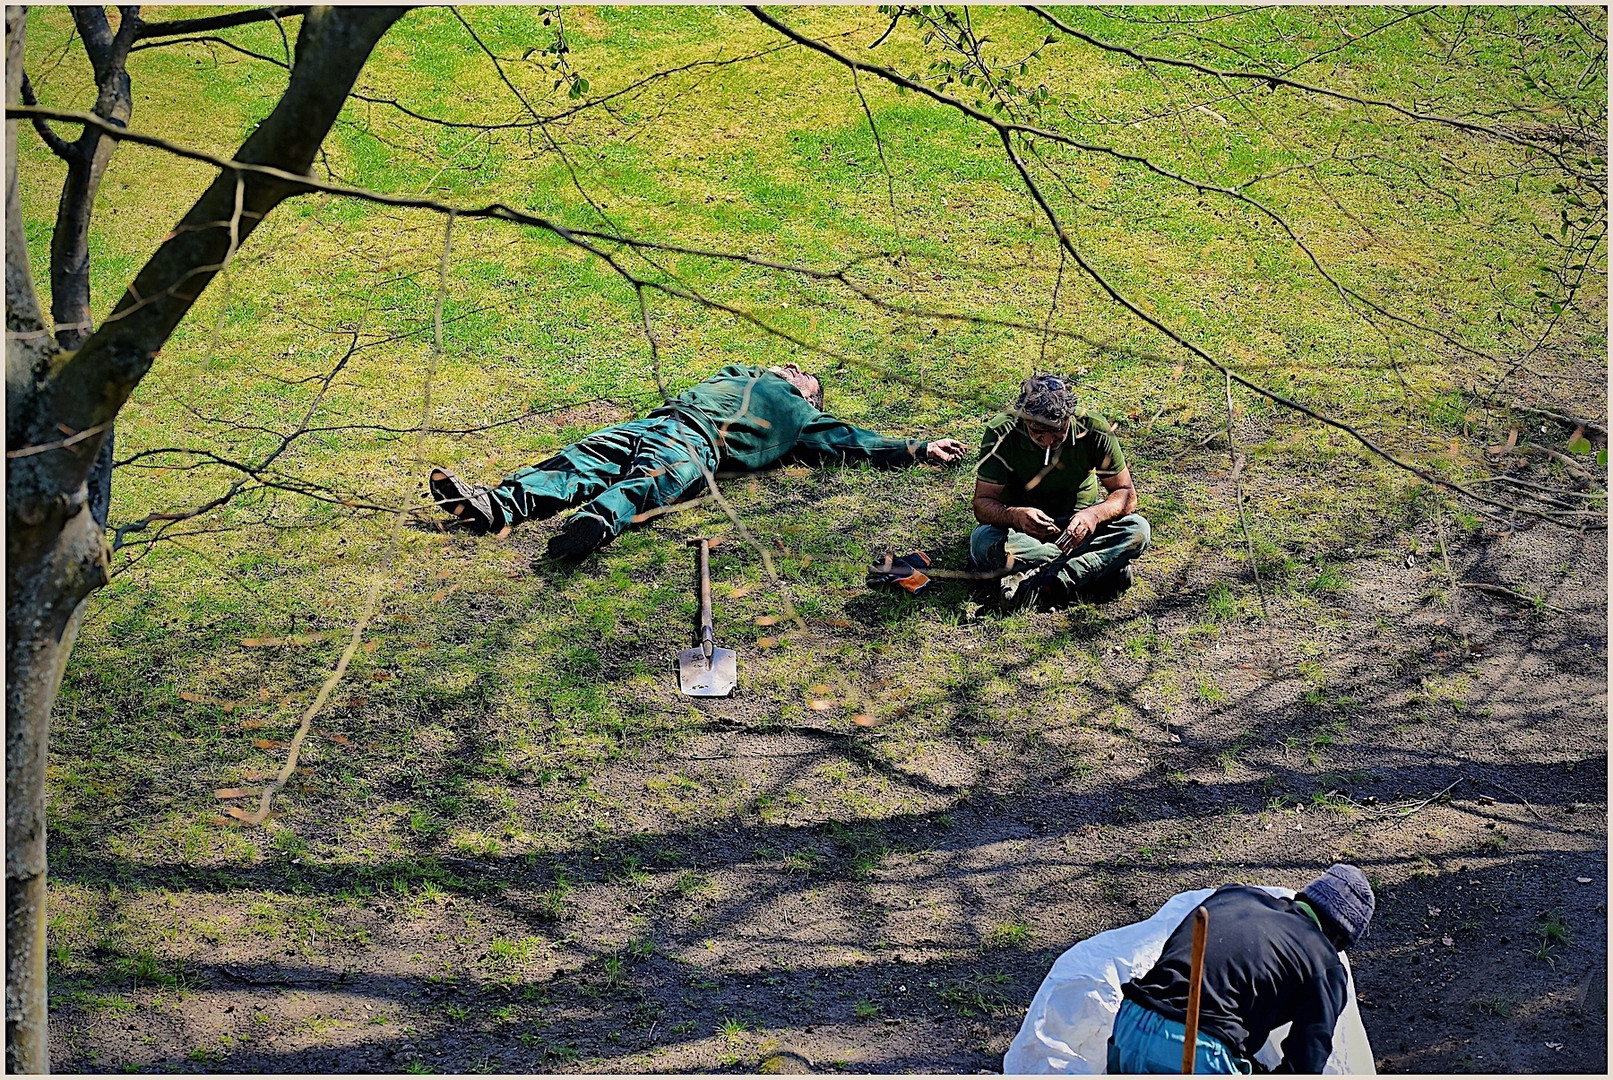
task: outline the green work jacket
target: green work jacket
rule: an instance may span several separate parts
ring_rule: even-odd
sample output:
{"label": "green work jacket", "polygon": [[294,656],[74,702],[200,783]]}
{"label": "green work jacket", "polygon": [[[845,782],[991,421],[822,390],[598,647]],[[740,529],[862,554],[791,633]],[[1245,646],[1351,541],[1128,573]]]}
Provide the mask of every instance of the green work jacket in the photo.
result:
{"label": "green work jacket", "polygon": [[730,365],[700,384],[691,387],[649,415],[674,415],[700,430],[718,450],[721,463],[750,470],[764,467],[791,453],[811,461],[865,461],[882,466],[907,465],[925,456],[926,442],[887,437],[840,421],[812,406],[788,380],[766,368]]}

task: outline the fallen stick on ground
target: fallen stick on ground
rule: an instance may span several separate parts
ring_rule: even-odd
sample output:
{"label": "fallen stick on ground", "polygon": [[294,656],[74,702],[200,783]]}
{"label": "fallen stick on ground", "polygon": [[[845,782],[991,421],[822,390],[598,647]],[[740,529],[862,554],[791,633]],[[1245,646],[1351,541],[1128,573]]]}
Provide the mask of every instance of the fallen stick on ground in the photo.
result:
{"label": "fallen stick on ground", "polygon": [[666,514],[699,507],[713,501],[713,496],[708,495],[664,506],[649,509],[633,516],[632,523],[638,524]]}
{"label": "fallen stick on ground", "polygon": [[1522,795],[1493,781],[1486,780],[1485,783],[1519,800],[1538,820],[1545,822],[1546,818]]}
{"label": "fallen stick on ground", "polygon": [[1194,450],[1205,447],[1217,437],[1224,435],[1224,430],[1217,428],[1198,441],[1192,446],[1176,455],[1171,460],[1171,464],[1175,464]]}
{"label": "fallen stick on ground", "polygon": [[1604,435],[1608,435],[1608,429],[1601,423],[1597,421],[1570,416],[1547,410],[1528,406],[1518,403],[1509,401],[1503,403],[1503,407],[1515,411],[1527,413],[1555,420],[1565,425],[1582,427],[1588,430]]}
{"label": "fallen stick on ground", "polygon": [[1440,791],[1419,803],[1412,808],[1403,812],[1398,816],[1405,817],[1411,815],[1448,794],[1463,778],[1459,777]]}
{"label": "fallen stick on ground", "polygon": [[1519,449],[1558,461],[1575,478],[1588,483],[1595,483],[1595,477],[1583,467],[1581,462],[1568,455],[1549,448],[1529,444]]}
{"label": "fallen stick on ground", "polygon": [[1459,777],[1434,795],[1408,806],[1383,807],[1377,811],[1376,816],[1391,820],[1403,820],[1419,812],[1427,806],[1437,801],[1446,795],[1465,778]]}
{"label": "fallen stick on ground", "polygon": [[1569,614],[1565,610],[1546,603],[1543,600],[1499,584],[1464,581],[1455,582],[1459,587],[1473,589],[1507,597],[1533,607],[1538,607],[1559,614]]}

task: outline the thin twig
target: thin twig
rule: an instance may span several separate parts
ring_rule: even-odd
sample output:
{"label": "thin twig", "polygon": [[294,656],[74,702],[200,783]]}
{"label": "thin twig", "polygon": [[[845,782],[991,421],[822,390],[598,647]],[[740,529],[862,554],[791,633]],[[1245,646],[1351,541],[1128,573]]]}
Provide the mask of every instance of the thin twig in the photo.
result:
{"label": "thin twig", "polygon": [[[286,761],[277,775],[261,792],[259,809],[253,815],[233,806],[228,809],[231,816],[255,825],[261,825],[267,820],[274,795],[281,790],[295,770],[302,745],[310,731],[312,722],[344,675],[363,638],[363,634],[375,612],[381,587],[396,561],[404,522],[411,515],[405,505],[395,514],[387,551],[380,569],[371,582],[362,611],[354,626],[352,635],[337,664],[302,717],[297,731],[292,740]],[[425,443],[430,426],[432,386],[442,355],[442,311],[445,306],[452,231],[455,215],[449,214],[445,226],[436,311],[434,345],[424,384],[421,416],[416,443],[416,460],[425,463]]]}
{"label": "thin twig", "polygon": [[1392,820],[1399,821],[1414,815],[1446,795],[1465,778],[1459,777],[1443,789],[1431,796],[1407,808],[1397,809],[1385,808],[1382,816],[1388,817]]}
{"label": "thin twig", "polygon": [[1173,467],[1194,450],[1201,449],[1207,446],[1216,438],[1221,436],[1225,433],[1217,427],[1211,431],[1188,448],[1174,456],[1171,460]]}
{"label": "thin twig", "polygon": [[1459,587],[1473,589],[1506,597],[1535,608],[1541,609],[1564,615],[1570,614],[1563,609],[1547,604],[1544,600],[1499,584],[1467,581],[1457,581]]}
{"label": "thin twig", "polygon": [[1488,778],[1484,778],[1481,782],[1493,787],[1517,799],[1539,820],[1543,822],[1548,821],[1527,799],[1520,794]]}
{"label": "thin twig", "polygon": [[696,508],[710,504],[714,500],[710,494],[692,499],[646,510],[635,515],[631,518],[632,524],[640,524],[664,515]]}
{"label": "thin twig", "polygon": [[5,453],[5,458],[14,459],[27,457],[58,449],[67,448],[92,437],[112,427],[113,421],[108,421],[54,442],[27,446]]}
{"label": "thin twig", "polygon": [[[131,52],[168,47],[185,44],[201,44],[222,46],[243,55],[284,68],[289,72],[290,64],[213,35],[202,35],[137,44],[131,48]],[[217,57],[214,53],[213,59],[217,64]]]}
{"label": "thin twig", "polygon": [[1270,636],[1269,615],[1264,590],[1258,567],[1258,561],[1247,523],[1242,497],[1241,477],[1246,459],[1242,453],[1237,452],[1234,440],[1232,386],[1229,372],[1225,381],[1226,419],[1226,431],[1229,455],[1233,458],[1231,475],[1240,524],[1257,590],[1263,619],[1267,623],[1268,640]]}
{"label": "thin twig", "polygon": [[1048,338],[1048,333],[1058,306],[1060,292],[1067,259],[1067,255],[1062,246],[1058,249],[1060,258],[1054,286],[1052,292],[1047,316],[1043,326],[1040,345],[1039,363],[1045,363]]}
{"label": "thin twig", "polygon": [[233,210],[228,224],[229,238],[227,249],[219,265],[222,294],[220,298],[218,312],[208,342],[204,367],[211,367],[216,357],[232,295],[233,271],[232,262],[240,243],[240,229],[244,207],[245,177],[237,173],[235,188]]}
{"label": "thin twig", "polygon": [[1454,573],[1449,557],[1442,523],[1443,513],[1442,507],[1435,505],[1434,515],[1442,559],[1452,586],[1449,601],[1453,619],[1462,638],[1464,648],[1470,648],[1469,640],[1458,609],[1457,594],[1460,584]]}

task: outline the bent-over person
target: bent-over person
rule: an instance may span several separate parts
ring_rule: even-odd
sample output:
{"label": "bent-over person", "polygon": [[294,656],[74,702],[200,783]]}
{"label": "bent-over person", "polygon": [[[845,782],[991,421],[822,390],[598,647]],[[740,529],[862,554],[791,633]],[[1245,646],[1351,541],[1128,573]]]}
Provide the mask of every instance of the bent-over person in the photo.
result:
{"label": "bent-over person", "polygon": [[[1274,1072],[1321,1074],[1331,1054],[1337,1021],[1347,1004],[1349,977],[1340,953],[1352,948],[1369,927],[1376,899],[1364,872],[1351,864],[1335,864],[1289,900],[1255,887],[1235,884],[1221,887],[1202,902],[1209,916],[1202,970],[1200,1006],[1194,1073],[1250,1074],[1254,1056],[1282,1024],[1293,1025],[1281,1044],[1282,1060]],[[1108,1050],[1108,1073],[1180,1073],[1184,1055],[1186,1013],[1190,987],[1193,917],[1191,913],[1169,936],[1158,961],[1144,974],[1125,983]]]}

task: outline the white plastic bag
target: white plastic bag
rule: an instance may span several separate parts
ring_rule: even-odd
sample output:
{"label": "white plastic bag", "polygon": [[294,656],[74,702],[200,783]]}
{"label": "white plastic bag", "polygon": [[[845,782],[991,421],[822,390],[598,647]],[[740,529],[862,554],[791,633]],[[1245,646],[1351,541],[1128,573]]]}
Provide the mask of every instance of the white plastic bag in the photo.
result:
{"label": "white plastic bag", "polygon": [[[1171,932],[1214,890],[1204,889],[1175,895],[1148,920],[1101,933],[1076,944],[1058,958],[1033,999],[1021,1028],[1003,1059],[1004,1074],[1097,1074],[1106,1072],[1107,1044],[1120,1005],[1122,984],[1145,973],[1158,959]],[[1359,1013],[1352,976],[1348,978],[1347,1002],[1335,1028],[1333,1049],[1324,1071],[1328,1074],[1376,1075],[1373,1056]],[[1288,1024],[1276,1029],[1255,1057],[1269,1069],[1281,1062],[1280,1045],[1288,1033]],[[1260,886],[1270,894],[1290,899],[1295,891],[1280,887]],[[1348,976],[1349,958],[1343,957]]]}

